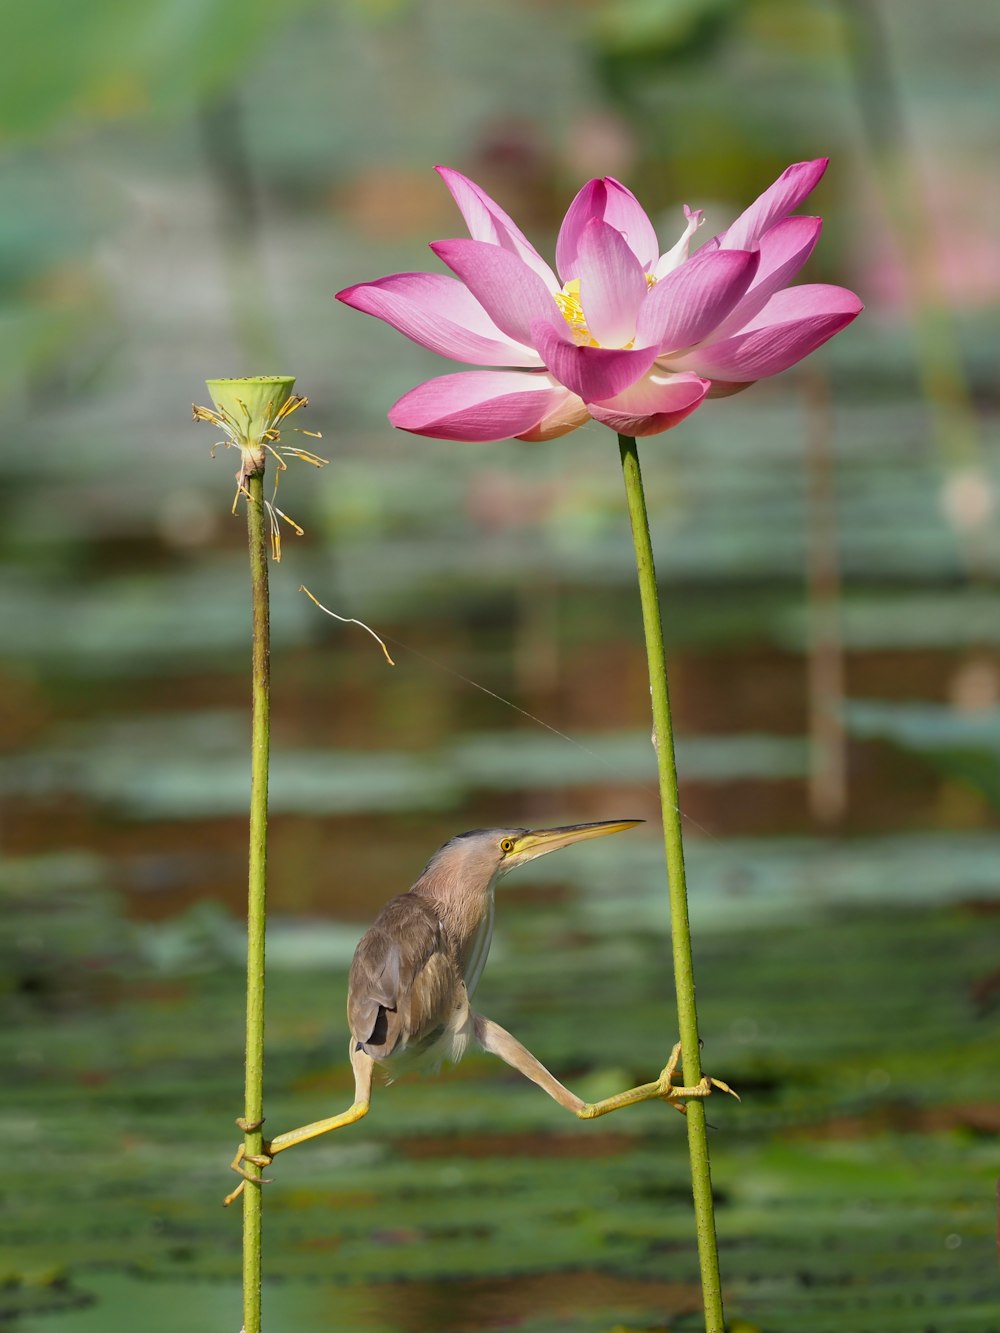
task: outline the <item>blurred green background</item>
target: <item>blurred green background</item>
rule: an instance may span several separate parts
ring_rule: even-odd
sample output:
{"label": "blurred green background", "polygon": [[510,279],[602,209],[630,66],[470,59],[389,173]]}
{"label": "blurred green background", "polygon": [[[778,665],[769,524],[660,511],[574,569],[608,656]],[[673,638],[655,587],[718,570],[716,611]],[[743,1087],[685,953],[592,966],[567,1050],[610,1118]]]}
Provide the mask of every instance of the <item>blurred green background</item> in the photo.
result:
{"label": "blurred green background", "polygon": [[[242,1096],[242,924],[247,786],[248,614],[243,521],[230,515],[235,460],[188,420],[209,376],[294,372],[330,467],[290,469],[280,495],[305,530],[272,569],[274,730],[267,1110],[272,1131],[335,1111],[351,1099],[343,1005],[347,962],[363,926],[454,831],[644,815],[647,829],[542,861],[505,886],[480,1004],[585,1096],[653,1076],[675,1037],[663,873],[639,618],[614,436],[595,424],[551,445],[462,446],[393,434],[383,413],[402,391],[447,367],[389,330],[331,301],[344,284],[436,263],[424,243],[464,230],[432,164],[453,164],[485,186],[547,253],[566,204],[588,175],[615,174],[632,186],[672,244],[685,202],[704,209],[713,235],[792,161],[828,153],[832,167],[807,207],[827,221],[806,278],[854,287],[868,304],[863,318],[798,370],[705,409],[643,447],[676,702],[706,1065],[744,1096],[711,1112],[727,1308],[743,1333],[995,1333],[1000,1327],[995,1235],[1000,755],[997,475],[999,9],[915,0],[553,0],[531,3],[35,0],[6,14],[0,65],[0,389],[4,411],[0,703],[0,1002],[0,1322],[19,1333],[237,1328],[239,1217],[221,1210]],[[442,1078],[380,1089],[365,1124],[282,1159],[266,1198],[265,1320],[272,1330],[631,1333],[699,1327],[683,1124],[664,1107],[581,1126],[496,1062],[475,1054]],[[394,670],[362,631],[327,620],[297,588],[390,637]]]}

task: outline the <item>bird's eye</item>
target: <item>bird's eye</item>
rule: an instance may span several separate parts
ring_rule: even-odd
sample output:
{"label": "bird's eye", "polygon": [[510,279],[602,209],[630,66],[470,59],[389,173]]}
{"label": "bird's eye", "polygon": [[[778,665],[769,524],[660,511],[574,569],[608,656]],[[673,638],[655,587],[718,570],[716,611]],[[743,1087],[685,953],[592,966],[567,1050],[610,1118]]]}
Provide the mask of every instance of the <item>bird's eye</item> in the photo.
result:
{"label": "bird's eye", "polygon": [[508,854],[514,850],[514,840],[509,838],[503,838],[500,843],[500,849],[504,854]]}

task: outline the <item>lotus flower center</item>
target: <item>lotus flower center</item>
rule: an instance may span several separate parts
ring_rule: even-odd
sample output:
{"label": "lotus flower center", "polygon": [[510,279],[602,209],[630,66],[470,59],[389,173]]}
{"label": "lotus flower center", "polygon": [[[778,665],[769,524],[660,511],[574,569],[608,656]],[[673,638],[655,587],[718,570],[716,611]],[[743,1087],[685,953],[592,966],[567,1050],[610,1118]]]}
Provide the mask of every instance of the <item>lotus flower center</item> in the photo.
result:
{"label": "lotus flower center", "polygon": [[[577,345],[596,347],[601,345],[593,336],[587,325],[580,297],[580,279],[574,279],[567,281],[554,298],[559,309],[571,330],[573,338]],[[658,280],[653,274],[647,273],[645,277],[648,289],[652,288]],[[631,339],[625,346],[629,349],[632,345]]]}

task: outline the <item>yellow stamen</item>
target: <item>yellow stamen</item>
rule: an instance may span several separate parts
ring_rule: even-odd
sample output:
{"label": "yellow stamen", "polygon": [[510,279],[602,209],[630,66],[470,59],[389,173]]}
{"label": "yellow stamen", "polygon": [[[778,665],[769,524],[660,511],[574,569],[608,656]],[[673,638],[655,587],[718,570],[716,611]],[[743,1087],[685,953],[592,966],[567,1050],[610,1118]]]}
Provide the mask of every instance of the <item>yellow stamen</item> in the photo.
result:
{"label": "yellow stamen", "polygon": [[[250,408],[242,399],[235,399],[237,412],[193,405],[194,421],[207,421],[223,431],[226,437],[212,446],[212,456],[219,444],[240,449],[241,463],[232,510],[235,515],[241,494],[249,499],[246,478],[263,468],[265,455],[269,454],[275,461],[274,486],[270,501],[264,501],[269,525],[273,561],[278,562],[281,558],[280,518],[288,524],[301,536],[304,530],[274,504],[281,472],[287,470],[286,458],[293,457],[318,468],[325,466],[328,460],[308,450],[281,443],[281,424],[290,414],[309,403],[304,396],[291,395],[275,411],[272,400],[267,402],[262,421],[255,425]],[[301,430],[296,432],[318,439],[323,438],[319,432]]]}
{"label": "yellow stamen", "polygon": [[310,464],[318,468],[327,465],[328,461],[310,451],[305,450],[290,446],[282,445],[281,452],[298,458],[302,461]]}
{"label": "yellow stamen", "polygon": [[582,346],[599,346],[587,326],[580,298],[580,279],[573,279],[566,283],[561,291],[555,294],[555,300],[560,311],[571,329],[575,342]]}

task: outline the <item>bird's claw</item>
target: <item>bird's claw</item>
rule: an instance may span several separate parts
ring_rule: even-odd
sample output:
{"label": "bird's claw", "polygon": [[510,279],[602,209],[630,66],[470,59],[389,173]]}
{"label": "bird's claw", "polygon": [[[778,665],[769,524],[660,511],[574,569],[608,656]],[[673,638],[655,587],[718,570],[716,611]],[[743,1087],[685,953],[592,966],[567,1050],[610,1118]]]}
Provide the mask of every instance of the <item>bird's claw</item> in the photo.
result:
{"label": "bird's claw", "polygon": [[[271,1183],[270,1178],[248,1172],[242,1165],[244,1161],[252,1164],[261,1170],[269,1166],[273,1158],[269,1151],[269,1145],[265,1142],[262,1154],[247,1154],[244,1144],[240,1144],[229,1168],[242,1177],[240,1183],[223,1199],[223,1206],[229,1207],[244,1190],[246,1182],[256,1185]],[[243,1121],[237,1121],[238,1126],[242,1127]],[[259,1123],[252,1128],[260,1128]]]}
{"label": "bird's claw", "polygon": [[716,1088],[739,1099],[738,1095],[727,1083],[704,1074],[696,1085],[686,1086],[674,1081],[682,1056],[681,1046],[678,1042],[674,1047],[667,1063],[656,1080],[615,1095],[596,1103],[585,1103],[574,1110],[579,1119],[590,1120],[625,1107],[660,1098],[682,1114],[687,1114],[686,1100],[695,1098],[702,1099],[711,1095]]}
{"label": "bird's claw", "polygon": [[678,1041],[673,1048],[670,1058],[661,1073],[657,1081],[658,1096],[684,1115],[687,1111],[685,1100],[693,1098],[704,1098],[710,1096],[715,1088],[740,1100],[739,1096],[726,1082],[704,1074],[697,1084],[690,1086],[679,1085],[673,1081],[681,1058],[681,1045]]}

